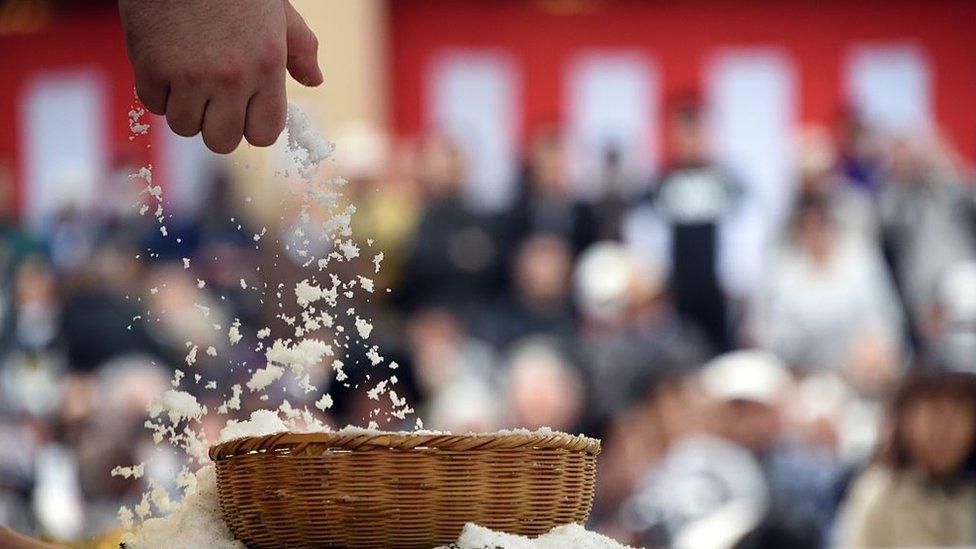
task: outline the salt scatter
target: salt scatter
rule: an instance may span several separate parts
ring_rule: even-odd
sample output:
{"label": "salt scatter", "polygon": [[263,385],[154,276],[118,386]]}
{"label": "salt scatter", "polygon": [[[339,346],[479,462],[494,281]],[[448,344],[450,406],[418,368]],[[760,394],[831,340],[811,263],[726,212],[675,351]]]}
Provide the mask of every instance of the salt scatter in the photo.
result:
{"label": "salt scatter", "polygon": [[295,288],[296,300],[299,306],[306,308],[312,303],[322,298],[323,296],[323,291],[319,286],[310,284],[307,279],[306,279],[296,284]]}
{"label": "salt scatter", "polygon": [[246,385],[252,392],[263,389],[275,381],[281,378],[284,372],[284,368],[273,365],[269,365],[265,368],[256,370]]}
{"label": "salt scatter", "polygon": [[137,479],[142,477],[144,473],[145,463],[141,463],[136,465],[123,467],[124,466],[117,466],[112,469],[111,476],[115,477],[120,476],[127,479],[132,478]]}
{"label": "salt scatter", "polygon": [[198,288],[201,289],[205,287],[206,283],[203,279],[196,279]]}
{"label": "salt scatter", "polygon": [[189,269],[190,265],[190,258],[182,258],[184,269]]}
{"label": "salt scatter", "polygon": [[288,108],[288,113],[286,125],[289,152],[291,151],[303,174],[309,176],[320,163],[331,155],[334,149],[334,145],[326,141],[314,130],[311,122],[307,115],[297,106],[290,104]]}
{"label": "salt scatter", "polygon": [[323,411],[330,409],[333,405],[333,400],[330,394],[326,393],[315,403],[315,407]]}
{"label": "salt scatter", "polygon": [[171,423],[176,424],[181,421],[193,419],[199,421],[206,412],[206,407],[201,405],[193,395],[183,391],[171,390],[167,390],[163,395],[152,401],[148,407],[148,412],[151,418],[155,418],[165,412],[168,416]]}
{"label": "salt scatter", "polygon": [[[123,535],[123,542],[126,549],[154,549],[162,547],[191,547],[213,549],[245,549],[244,545],[235,539],[220,514],[215,470],[213,466],[206,466],[197,471],[193,491],[187,494],[179,507],[166,517],[146,519],[135,531]],[[120,518],[124,514],[120,510]]]}
{"label": "salt scatter", "polygon": [[360,285],[364,290],[370,293],[374,293],[374,281],[370,278],[365,277],[361,275],[357,275]]}
{"label": "salt scatter", "polygon": [[373,329],[373,325],[369,322],[361,317],[357,316],[355,321],[355,325],[359,334],[362,339],[368,339]]}
{"label": "salt scatter", "polygon": [[193,365],[196,361],[196,357],[198,349],[198,345],[193,345],[188,353],[185,358],[187,365]]}
{"label": "salt scatter", "polygon": [[239,319],[235,319],[229,329],[228,333],[228,337],[231,344],[237,344],[243,337],[240,331],[241,323]]}
{"label": "salt scatter", "polygon": [[380,265],[384,258],[384,252],[380,252],[375,254],[373,260],[375,271],[377,274],[380,270]]}
{"label": "salt scatter", "polygon": [[226,425],[219,433],[218,442],[221,443],[248,436],[261,436],[280,432],[289,431],[288,427],[281,419],[275,411],[267,410],[256,410],[251,414],[249,419],[245,421],[229,420]]}
{"label": "salt scatter", "polygon": [[217,352],[215,347],[213,346],[209,346],[206,350],[206,354],[213,357],[217,356]]}
{"label": "salt scatter", "polygon": [[266,327],[257,331],[256,335],[258,339],[262,339],[266,338],[270,335],[271,331],[270,328]]}
{"label": "salt scatter", "polygon": [[239,410],[241,405],[241,396],[243,391],[241,385],[235,383],[231,388],[232,392],[232,396],[218,407],[218,414],[227,414],[229,410]]}
{"label": "salt scatter", "polygon": [[340,244],[340,249],[347,260],[353,259],[359,256],[360,252],[359,247],[355,243],[350,240],[346,240]]}
{"label": "salt scatter", "polygon": [[628,549],[629,547],[601,534],[589,531],[580,525],[574,523],[556,527],[545,534],[533,539],[523,536],[498,532],[468,522],[464,528],[457,542],[450,547],[458,549],[493,549],[497,548],[512,549]]}
{"label": "salt scatter", "polygon": [[242,289],[247,289],[247,284],[245,280],[246,279],[241,278],[239,282]]}
{"label": "salt scatter", "polygon": [[266,352],[267,361],[290,367],[297,373],[320,362],[322,358],[329,350],[329,345],[319,339],[306,338],[293,345],[290,344],[290,340],[276,340]]}
{"label": "salt scatter", "polygon": [[374,366],[379,364],[383,361],[383,357],[379,354],[378,350],[378,346],[374,345],[367,351],[366,356],[370,361],[370,363]]}

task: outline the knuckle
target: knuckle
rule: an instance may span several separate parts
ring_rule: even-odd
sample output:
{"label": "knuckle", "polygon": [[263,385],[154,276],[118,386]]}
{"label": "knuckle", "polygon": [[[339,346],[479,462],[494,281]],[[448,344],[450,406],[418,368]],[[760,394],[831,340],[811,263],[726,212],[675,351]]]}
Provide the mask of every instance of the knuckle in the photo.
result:
{"label": "knuckle", "polygon": [[221,88],[231,88],[240,85],[244,80],[245,71],[243,66],[240,62],[234,61],[226,61],[213,69],[213,75],[215,83]]}
{"label": "knuckle", "polygon": [[270,43],[262,47],[255,59],[256,67],[257,71],[261,74],[272,74],[282,70],[287,52],[279,45],[275,43]]}
{"label": "knuckle", "polygon": [[200,67],[191,65],[178,68],[173,71],[173,81],[182,86],[188,88],[197,88],[201,87],[205,79],[206,71]]}

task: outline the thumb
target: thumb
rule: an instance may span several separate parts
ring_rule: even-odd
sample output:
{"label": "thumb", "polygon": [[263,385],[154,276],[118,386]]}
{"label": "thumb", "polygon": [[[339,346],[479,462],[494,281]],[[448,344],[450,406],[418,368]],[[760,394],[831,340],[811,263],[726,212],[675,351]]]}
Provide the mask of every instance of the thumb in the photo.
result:
{"label": "thumb", "polygon": [[323,81],[323,76],[318,64],[317,58],[318,40],[314,33],[310,30],[302,17],[288,0],[284,0],[286,16],[287,32],[287,68],[292,77],[305,86],[319,86]]}

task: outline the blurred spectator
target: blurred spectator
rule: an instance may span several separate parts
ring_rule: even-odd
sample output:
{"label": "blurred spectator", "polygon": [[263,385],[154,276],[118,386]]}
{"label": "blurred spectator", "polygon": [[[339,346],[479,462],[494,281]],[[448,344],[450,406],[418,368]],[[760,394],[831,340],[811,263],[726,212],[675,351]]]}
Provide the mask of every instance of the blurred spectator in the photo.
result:
{"label": "blurred spectator", "polygon": [[591,206],[573,197],[567,170],[566,146],[558,130],[554,127],[544,126],[536,130],[529,145],[526,163],[520,185],[520,194],[509,212],[503,216],[506,229],[515,246],[529,235],[542,232],[560,236],[568,242],[575,256],[595,240],[598,230],[597,219]]}
{"label": "blurred spectator", "polygon": [[972,374],[950,373],[926,373],[908,378],[894,401],[891,416],[892,427],[887,445],[880,451],[873,464],[860,476],[849,494],[841,520],[838,543],[844,547],[884,547],[907,546],[923,547],[972,546],[976,541],[976,485],[973,480],[976,468],[976,379]]}
{"label": "blurred spectator", "polygon": [[580,344],[579,353],[591,380],[590,414],[592,421],[599,423],[618,413],[635,397],[634,390],[646,380],[668,371],[686,371],[698,366],[712,354],[705,335],[690,322],[682,318],[674,309],[661,265],[649,256],[639,256],[626,246],[610,242],[602,242],[593,245],[582,254],[574,272],[574,283],[577,301],[581,309]]}
{"label": "blurred spectator", "polygon": [[945,272],[940,282],[937,300],[932,306],[926,316],[925,333],[927,348],[926,362],[957,371],[976,373],[976,261],[966,261],[951,266]]}
{"label": "blurred spectator", "polygon": [[706,150],[706,137],[698,104],[694,99],[681,98],[672,108],[667,121],[668,144],[673,155],[669,168],[658,182],[653,199],[654,207],[667,225],[669,231],[667,248],[670,255],[670,284],[678,312],[697,323],[706,332],[714,349],[727,350],[733,345],[725,296],[719,280],[718,267],[722,242],[722,221],[737,204],[741,189],[709,161]]}
{"label": "blurred spectator", "polygon": [[585,394],[581,376],[556,344],[539,338],[531,338],[515,346],[508,361],[505,392],[508,397],[511,414],[511,426],[520,428],[537,429],[545,427],[567,432],[578,432],[585,404]]}
{"label": "blurred spectator", "polygon": [[885,241],[892,260],[896,277],[908,310],[917,322],[924,322],[930,308],[938,298],[937,292],[940,279],[951,265],[976,257],[976,241],[970,219],[976,219],[976,193],[965,185],[944,144],[938,140],[917,140],[897,139],[891,146],[886,170],[883,175],[885,184],[879,197]]}
{"label": "blurred spectator", "polygon": [[901,316],[896,295],[878,252],[862,239],[842,234],[825,197],[804,193],[799,198],[788,235],[769,268],[767,281],[760,290],[754,312],[755,338],[760,345],[775,351],[789,362],[805,370],[835,369],[845,375],[876,379],[879,383],[889,376],[900,348]]}
{"label": "blurred spectator", "polygon": [[509,251],[501,248],[501,243],[489,219],[472,211],[465,206],[460,196],[464,161],[459,150],[451,143],[438,139],[430,139],[422,150],[421,182],[427,195],[424,209],[408,249],[402,291],[403,303],[409,308],[436,305],[444,306],[463,314],[475,315],[471,312],[499,290],[503,279],[502,264]]}
{"label": "blurred spectator", "polygon": [[533,335],[545,335],[555,338],[563,349],[569,349],[575,340],[575,325],[569,285],[572,266],[572,253],[568,244],[563,238],[551,234],[539,233],[525,238],[516,252],[513,262],[513,281],[511,295],[504,298],[494,305],[490,314],[480,319],[473,320],[476,332],[500,349],[506,348],[517,339]]}

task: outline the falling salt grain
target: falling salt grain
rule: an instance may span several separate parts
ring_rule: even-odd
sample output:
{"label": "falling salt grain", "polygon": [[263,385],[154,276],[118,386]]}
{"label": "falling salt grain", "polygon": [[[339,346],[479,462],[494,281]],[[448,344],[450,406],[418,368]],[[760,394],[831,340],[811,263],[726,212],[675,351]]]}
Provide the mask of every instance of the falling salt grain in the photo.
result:
{"label": "falling salt grain", "polygon": [[281,378],[284,372],[284,368],[273,365],[269,365],[265,368],[256,370],[252,375],[251,379],[245,384],[252,392],[262,390],[275,381]]}

